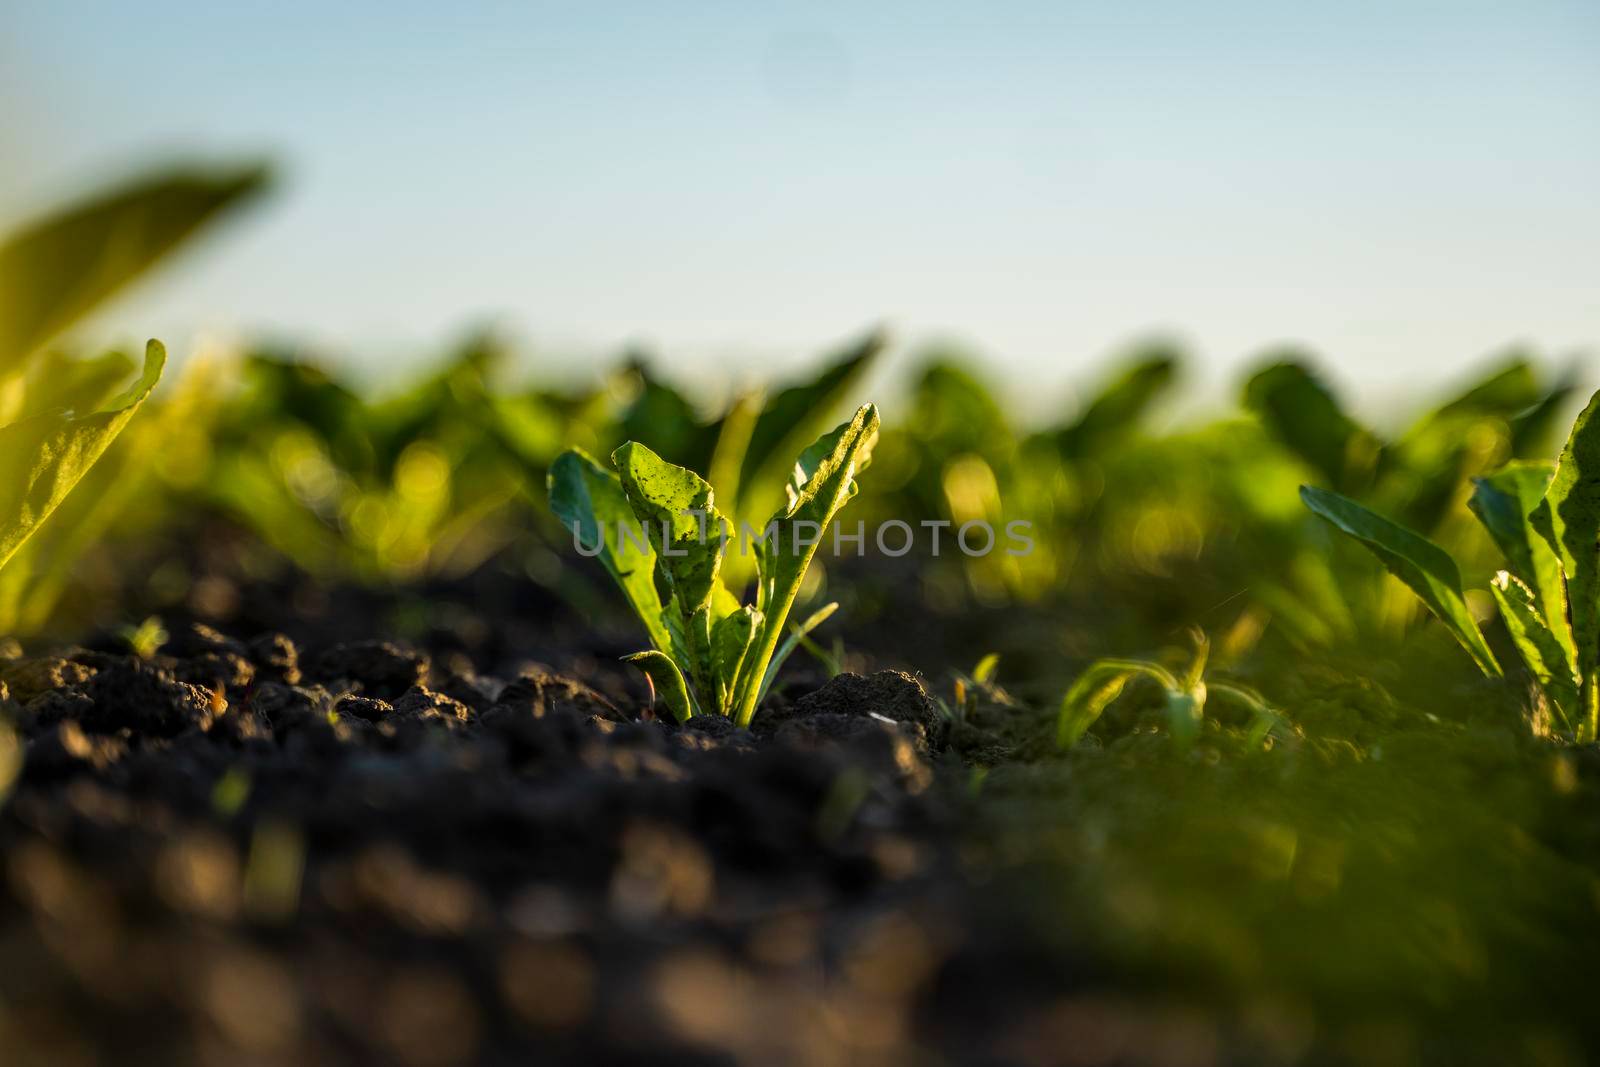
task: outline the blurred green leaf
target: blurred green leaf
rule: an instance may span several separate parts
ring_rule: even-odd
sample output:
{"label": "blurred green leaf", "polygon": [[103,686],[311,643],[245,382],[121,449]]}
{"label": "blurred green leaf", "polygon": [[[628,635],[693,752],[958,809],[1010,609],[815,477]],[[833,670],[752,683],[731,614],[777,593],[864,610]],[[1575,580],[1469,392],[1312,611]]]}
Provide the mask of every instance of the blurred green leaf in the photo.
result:
{"label": "blurred green leaf", "polygon": [[138,366],[133,359],[119,352],[110,352],[97,357],[75,358],[59,352],[46,350],[28,361],[17,390],[17,402],[11,409],[0,411],[0,425],[32,416],[61,411],[82,412],[95,410],[115,396]]}
{"label": "blurred green leaf", "polygon": [[1458,567],[1448,553],[1429,540],[1336,493],[1309,486],[1301,486],[1300,496],[1309,509],[1368,548],[1391,572],[1418,595],[1433,614],[1443,622],[1486,676],[1497,677],[1503,673],[1465,603]]}
{"label": "blurred green leaf", "polygon": [[1543,454],[1547,442],[1553,435],[1558,425],[1558,421],[1568,401],[1577,390],[1579,382],[1579,373],[1576,368],[1569,368],[1556,382],[1534,402],[1511,417],[1511,455],[1519,457]]}
{"label": "blurred green leaf", "polygon": [[[73,582],[84,577],[80,563],[109,533],[130,540],[173,522],[170,477],[202,478],[208,465],[213,423],[220,406],[222,368],[213,361],[190,358],[160,398],[152,398],[50,516],[0,570],[0,633],[27,634],[41,632],[51,621]],[[84,361],[132,368],[123,356],[111,361]]]}
{"label": "blurred green leaf", "polygon": [[264,352],[251,355],[241,369],[242,394],[232,419],[222,428],[225,442],[238,442],[241,448],[267,449],[266,440],[277,437],[285,426],[295,423],[309,431],[326,449],[331,461],[344,470],[363,476],[376,471],[376,455],[373,440],[366,431],[369,421],[364,402],[352,390],[312,363],[282,353]]}
{"label": "blurred green leaf", "polygon": [[636,354],[630,360],[623,374],[637,386],[637,394],[621,416],[618,431],[624,440],[641,442],[669,461],[682,466],[702,468],[708,463],[715,438],[715,430],[701,420],[693,404],[685,394],[652,373],[643,357]]}
{"label": "blurred green leaf", "polygon": [[1133,678],[1143,676],[1154,679],[1168,695],[1183,696],[1178,680],[1168,671],[1156,664],[1137,660],[1103,659],[1092,664],[1076,679],[1063,697],[1057,715],[1057,746],[1062,749],[1069,748],[1081,739]]}
{"label": "blurred green leaf", "polygon": [[[887,345],[887,334],[876,329],[856,342],[809,380],[781,389],[770,397],[757,417],[744,453],[740,479],[742,484],[765,485],[777,480],[776,464],[782,464],[814,438],[826,427],[848,395],[861,381]],[[740,508],[740,514],[748,514],[748,509]]]}
{"label": "blurred green leaf", "polygon": [[1179,366],[1179,356],[1174,350],[1158,349],[1138,358],[1104,385],[1076,420],[1058,433],[1056,442],[1065,457],[1080,458],[1096,453],[1135,430],[1153,405],[1175,382]]}
{"label": "blurred green leaf", "polygon": [[1256,414],[1279,441],[1341,492],[1357,492],[1369,485],[1382,447],[1377,437],[1347,415],[1327,387],[1299,361],[1284,361],[1269,366],[1250,377],[1242,399],[1246,408]]}
{"label": "blurred green leaf", "polygon": [[153,265],[225,209],[260,192],[268,184],[265,167],[217,171],[190,169],[161,174],[82,203],[33,224],[0,244],[0,377],[13,369],[22,359]]}
{"label": "blurred green leaf", "polygon": [[1455,397],[1441,405],[1420,420],[1417,429],[1425,428],[1428,424],[1462,417],[1498,416],[1508,418],[1540,401],[1541,393],[1536,371],[1528,360],[1519,356],[1514,356],[1489,371]]}
{"label": "blurred green leaf", "polygon": [[42,414],[0,428],[0,568],[6,563],[28,537],[50,516],[110,445],[160,380],[166,357],[165,348],[153,339],[146,348],[144,374],[129,390],[99,410],[87,415]]}
{"label": "blurred green leaf", "polygon": [[1496,469],[1515,454],[1513,425],[1518,416],[1540,401],[1542,394],[1535,369],[1524,358],[1516,357],[1495,367],[1451,399],[1421,418],[1384,452],[1380,466],[1381,487],[1370,502],[1412,529],[1437,531],[1458,505],[1463,482]]}
{"label": "blurred green leaf", "polygon": [[907,425],[927,453],[929,468],[941,469],[946,461],[959,454],[972,452],[991,460],[997,459],[996,448],[1014,441],[1015,435],[1003,404],[973,370],[951,358],[939,357],[924,364],[913,385],[910,410],[906,418]]}

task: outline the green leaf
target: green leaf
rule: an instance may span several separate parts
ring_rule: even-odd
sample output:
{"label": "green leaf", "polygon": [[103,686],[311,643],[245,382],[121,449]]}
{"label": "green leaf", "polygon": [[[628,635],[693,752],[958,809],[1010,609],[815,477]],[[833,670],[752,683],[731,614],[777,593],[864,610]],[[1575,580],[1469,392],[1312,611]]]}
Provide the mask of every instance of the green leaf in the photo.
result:
{"label": "green leaf", "polygon": [[222,210],[257,193],[266,186],[267,172],[261,166],[226,171],[180,170],[143,180],[40,221],[0,243],[0,375],[169,253]]}
{"label": "green leaf", "polygon": [[[855,477],[869,466],[880,427],[880,420],[876,407],[870,404],[860,408],[852,419],[824,435],[800,454],[790,483],[788,507],[771,519],[782,527],[803,521],[815,521],[825,526],[858,490]],[[779,537],[779,555],[795,553],[791,539]],[[812,552],[805,552],[805,558],[808,563]]]}
{"label": "green leaf", "polygon": [[1507,571],[1499,571],[1490,586],[1506,626],[1525,664],[1554,706],[1564,725],[1571,728],[1580,712],[1579,687],[1568,651],[1547,626],[1537,611],[1533,591]]}
{"label": "green leaf", "polygon": [[658,650],[650,650],[624,657],[624,661],[632,664],[640,669],[650,681],[655,696],[666,705],[678,721],[687,721],[695,712],[682,674],[671,657]]}
{"label": "green leaf", "polygon": [[710,645],[718,709],[724,714],[730,713],[736,694],[737,682],[746,656],[758,633],[762,618],[762,613],[752,606],[743,606],[713,624]]}
{"label": "green leaf", "polygon": [[234,514],[268,544],[311,575],[330,578],[339,570],[349,546],[336,530],[298,499],[263,454],[238,448],[217,457],[208,495],[215,504]]}
{"label": "green leaf", "polygon": [[0,568],[6,563],[24,541],[48,518],[119,434],[159,381],[166,361],[165,348],[153,339],[147,346],[143,375],[129,390],[96,411],[86,415],[48,414],[34,416],[0,429]]}
{"label": "green leaf", "polygon": [[763,397],[759,390],[747,390],[737,394],[726,410],[719,424],[708,471],[709,480],[716,490],[718,496],[736,519],[745,515],[739,505],[743,499],[742,467],[749,455],[749,444],[763,406]]}
{"label": "green leaf", "polygon": [[1490,476],[1475,479],[1469,506],[1507,558],[1510,572],[1529,586],[1533,603],[1548,627],[1566,649],[1569,659],[1575,650],[1567,615],[1566,593],[1560,562],[1548,543],[1536,532],[1530,515],[1539,505],[1553,476],[1553,463],[1528,461],[1510,463]]}
{"label": "green leaf", "polygon": [[1594,418],[1600,398],[1598,391],[1574,422],[1543,500],[1532,514],[1532,523],[1559,558],[1565,578],[1577,672],[1584,683],[1584,739],[1592,739],[1597,711],[1594,696],[1597,663],[1600,659],[1600,419]]}
{"label": "green leaf", "polygon": [[1581,375],[1576,368],[1569,368],[1538,400],[1511,418],[1511,451],[1514,456],[1539,455],[1546,453],[1545,444],[1558,424],[1557,420],[1577,386]]}
{"label": "green leaf", "polygon": [[551,510],[587,552],[598,547],[598,558],[618,584],[658,650],[672,649],[672,640],[653,577],[657,558],[635,517],[619,478],[579,449],[569,449],[554,460],[547,479]]}
{"label": "green leaf", "polygon": [[[175,381],[169,380],[160,398],[152,398],[43,525],[16,551],[0,573],[0,632],[18,636],[40,632],[52,620],[71,583],[82,578],[77,566],[81,559],[110,532],[138,522],[150,506],[169,507],[160,467],[162,459],[192,454],[196,441],[205,441],[213,427],[223,392],[218,361],[190,358]],[[75,404],[76,411],[92,410],[109,398],[111,390],[94,387],[101,400]],[[107,370],[118,365],[134,370],[132,362],[120,356],[113,360],[85,360]]]}
{"label": "green leaf", "polygon": [[1539,402],[1541,394],[1533,366],[1519,357],[1497,365],[1442,405],[1422,416],[1383,455],[1379,492],[1366,502],[1412,529],[1425,532],[1438,530],[1458,506],[1460,486],[1465,480],[1492,472],[1513,456],[1513,422],[1517,415]]}
{"label": "green leaf", "polygon": [[1303,485],[1299,494],[1308,508],[1343,532],[1362,543],[1396,576],[1420,597],[1431,612],[1444,623],[1486,676],[1497,677],[1503,673],[1466,606],[1458,569],[1453,559],[1440,546],[1336,493]]}
{"label": "green leaf", "polygon": [[620,418],[618,428],[622,440],[644,442],[673,462],[697,465],[708,462],[715,435],[714,428],[701,422],[690,399],[671,384],[655,376],[642,353],[634,353],[623,373],[624,388],[638,390]]}
{"label": "green leaf", "polygon": [[859,409],[851,420],[830,432],[801,454],[791,483],[790,504],[771,519],[777,530],[776,543],[759,548],[758,564],[764,589],[761,605],[765,616],[755,656],[747,660],[738,713],[740,725],[747,725],[769,681],[768,670],[804,576],[833,518],[857,491],[855,476],[870,457],[881,423],[876,407],[870,404]]}
{"label": "green leaf", "polygon": [[1423,430],[1431,423],[1453,420],[1461,416],[1477,417],[1494,416],[1509,418],[1539,402],[1541,393],[1534,368],[1526,358],[1512,355],[1491,369],[1457,395],[1420,419],[1417,426],[1407,436]]}
{"label": "green leaf", "polygon": [[17,405],[0,410],[0,425],[37,415],[66,411],[81,413],[96,410],[118,393],[131,374],[137,372],[138,364],[125,354],[114,352],[91,358],[76,358],[47,349],[28,362],[21,381]]}
{"label": "green leaf", "polygon": [[1243,402],[1287,449],[1292,451],[1330,483],[1345,491],[1353,491],[1369,485],[1382,447],[1376,436],[1347,416],[1329,389],[1301,363],[1287,360],[1270,366],[1256,373],[1247,383]]}
{"label": "green leaf", "polygon": [[712,599],[693,611],[683,632],[684,639],[675,650],[676,660],[685,671],[692,689],[701,706],[721,712],[723,706],[713,662],[712,636],[714,620],[713,605],[716,590],[723,589],[720,581],[715,583]]}
{"label": "green leaf", "polygon": [[[750,433],[743,459],[742,482],[747,485],[759,485],[769,475],[775,480],[779,475],[783,459],[815,437],[835,414],[848,393],[864,376],[887,345],[887,336],[882,330],[874,330],[851,345],[835,360],[809,381],[787,387],[774,394],[763,407]],[[750,509],[741,507],[740,516],[746,517]],[[771,506],[771,497],[764,504]]]}
{"label": "green leaf", "polygon": [[1169,672],[1157,664],[1134,660],[1106,659],[1094,662],[1077,678],[1064,696],[1059,707],[1057,723],[1057,747],[1064,750],[1077,743],[1108,707],[1121,693],[1130,679],[1141,675],[1152,678],[1169,694],[1180,693],[1178,680]]}
{"label": "green leaf", "polygon": [[710,606],[710,618],[713,626],[741,608],[740,599],[720,580],[713,588]]}
{"label": "green leaf", "polygon": [[658,581],[664,579],[665,590],[675,597],[685,617],[709,605],[716,587],[726,534],[722,517],[714,506],[714,493],[710,484],[690,470],[665,461],[644,445],[629,441],[615,451],[612,457],[633,512],[643,527],[659,557]]}
{"label": "green leaf", "polygon": [[1172,385],[1177,378],[1179,359],[1176,351],[1157,349],[1140,357],[1105,384],[1076,420],[1057,434],[1057,444],[1062,454],[1070,458],[1080,458],[1095,454],[1132,432],[1154,404]]}
{"label": "green leaf", "polygon": [[222,431],[242,435],[249,451],[262,449],[261,437],[277,437],[291,427],[304,427],[323,445],[333,462],[357,480],[370,485],[378,480],[379,470],[368,405],[348,386],[336,380],[320,367],[276,354],[256,353],[248,357],[242,369],[243,397],[234,427],[224,426]]}
{"label": "green leaf", "polygon": [[1212,682],[1207,685],[1208,696],[1213,700],[1219,698],[1242,707],[1250,712],[1251,718],[1246,730],[1245,751],[1255,751],[1260,749],[1270,735],[1276,733],[1286,737],[1293,736],[1292,728],[1286,718],[1269,704],[1261,694],[1253,688],[1238,683]]}
{"label": "green leaf", "polygon": [[[790,473],[790,478],[784,490],[789,509],[793,510],[807,491],[807,487],[822,467],[838,452],[840,444],[853,430],[854,422],[841,425],[823,435],[801,452]],[[876,433],[865,440],[856,452],[854,472],[846,489],[846,495],[840,507],[857,493],[859,487],[854,478],[870,466],[876,438]]]}
{"label": "green leaf", "polygon": [[925,463],[932,466],[934,476],[951,458],[967,453],[978,454],[993,464],[1013,448],[1016,435],[1008,417],[1008,405],[995,395],[974,364],[956,351],[936,351],[919,369],[911,391],[911,408],[903,427],[928,454]]}
{"label": "green leaf", "polygon": [[1574,422],[1543,497],[1531,514],[1531,523],[1556,553],[1566,576],[1573,613],[1573,626],[1580,648],[1594,645],[1593,637],[1600,631],[1600,599],[1595,595],[1600,586],[1600,546],[1596,536],[1600,531],[1600,420],[1594,417],[1600,406],[1600,392],[1596,393]]}

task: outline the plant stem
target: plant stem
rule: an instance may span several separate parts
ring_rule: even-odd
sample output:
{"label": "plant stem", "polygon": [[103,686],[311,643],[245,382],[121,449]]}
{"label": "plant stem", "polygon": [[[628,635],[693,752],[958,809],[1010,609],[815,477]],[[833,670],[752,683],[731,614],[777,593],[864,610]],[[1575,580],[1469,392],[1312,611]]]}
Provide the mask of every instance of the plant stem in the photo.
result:
{"label": "plant stem", "polygon": [[1600,677],[1589,677],[1584,679],[1582,694],[1582,717],[1578,728],[1576,740],[1581,743],[1594,743],[1600,730]]}
{"label": "plant stem", "polygon": [[746,657],[735,722],[738,726],[747,728],[752,720],[760,694],[761,683],[766,667],[775,651],[788,610],[787,603],[778,614],[764,619],[760,644],[752,650],[754,654]]}

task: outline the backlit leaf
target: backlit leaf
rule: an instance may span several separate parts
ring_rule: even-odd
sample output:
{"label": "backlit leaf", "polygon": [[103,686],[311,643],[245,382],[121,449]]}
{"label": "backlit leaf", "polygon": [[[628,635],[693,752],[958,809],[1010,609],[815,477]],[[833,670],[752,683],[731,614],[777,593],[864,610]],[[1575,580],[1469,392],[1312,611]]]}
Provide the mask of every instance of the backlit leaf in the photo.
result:
{"label": "backlit leaf", "polygon": [[1336,493],[1303,485],[1299,494],[1309,509],[1367,547],[1392,573],[1417,594],[1433,614],[1443,622],[1486,675],[1500,676],[1502,671],[1466,606],[1457,564],[1440,546]]}
{"label": "backlit leaf", "polygon": [[1593,693],[1600,656],[1600,420],[1594,416],[1600,404],[1600,393],[1595,394],[1575,421],[1560,456],[1544,498],[1532,514],[1533,525],[1556,553],[1565,577],[1577,672],[1584,682],[1586,729],[1592,734],[1595,711]]}
{"label": "backlit leaf", "polygon": [[1286,448],[1301,458],[1331,484],[1346,492],[1364,488],[1371,480],[1381,448],[1379,440],[1345,413],[1329,389],[1301,363],[1287,360],[1258,371],[1245,386],[1244,403]]}
{"label": "backlit leaf", "polygon": [[267,172],[261,167],[227,171],[184,170],[161,175],[118,190],[38,222],[0,244],[0,377],[49,339],[157,262],[222,210],[257,193],[266,186]]}
{"label": "backlit leaf", "polygon": [[1571,727],[1580,713],[1579,687],[1568,651],[1547,626],[1536,609],[1532,591],[1508,571],[1499,571],[1490,586],[1503,620],[1525,664],[1551,701],[1564,724]]}
{"label": "backlit leaf", "polygon": [[682,674],[671,657],[657,650],[650,650],[624,657],[625,661],[639,668],[650,680],[656,698],[666,705],[678,721],[687,721],[695,712]]}
{"label": "backlit leaf", "polygon": [[1550,462],[1512,462],[1488,477],[1475,479],[1469,506],[1505,555],[1512,574],[1528,585],[1534,606],[1550,630],[1566,648],[1569,659],[1574,651],[1560,561],[1544,538],[1535,530],[1531,516],[1542,500],[1554,471]]}
{"label": "backlit leaf", "polygon": [[672,641],[653,577],[657,558],[636,519],[618,477],[580,450],[572,449],[560,454],[552,465],[547,480],[551,510],[589,554],[598,549],[597,557],[617,582],[630,605],[646,627],[651,641],[660,651],[672,648]]}
{"label": "backlit leaf", "polygon": [[771,519],[777,533],[774,543],[762,546],[758,559],[764,591],[762,603],[764,618],[754,657],[747,660],[738,715],[741,725],[747,725],[772,677],[768,666],[777,648],[804,575],[834,517],[858,490],[854,478],[870,457],[881,423],[876,407],[870,404],[859,409],[851,420],[827,434],[802,453],[791,481],[790,504]]}
{"label": "backlit leaf", "polygon": [[52,413],[33,416],[0,429],[0,568],[55,510],[120,433],[159,381],[166,361],[165,348],[153,339],[147,346],[143,375],[131,388],[96,411],[86,414]]}
{"label": "backlit leaf", "polygon": [[717,583],[726,533],[720,513],[715,509],[712,485],[690,470],[668,462],[643,445],[630,441],[615,451],[612,458],[634,514],[644,528],[659,558],[658,579],[665,579],[665,588],[675,597],[685,617],[710,604]]}

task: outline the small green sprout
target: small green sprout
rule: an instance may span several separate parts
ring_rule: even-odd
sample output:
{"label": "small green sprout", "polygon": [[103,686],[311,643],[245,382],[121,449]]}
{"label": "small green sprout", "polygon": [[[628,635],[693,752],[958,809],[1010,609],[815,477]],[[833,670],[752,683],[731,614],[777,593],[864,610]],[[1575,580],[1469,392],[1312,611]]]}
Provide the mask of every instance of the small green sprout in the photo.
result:
{"label": "small green sprout", "polygon": [[1209,639],[1197,630],[1192,636],[1197,650],[1181,678],[1156,662],[1130,659],[1103,659],[1095,661],[1079,676],[1062,699],[1057,721],[1057,746],[1063,750],[1076,744],[1132,679],[1142,676],[1153,680],[1163,689],[1169,735],[1182,750],[1191,747],[1198,738],[1209,698],[1221,697],[1242,707],[1252,716],[1246,738],[1247,748],[1256,749],[1285,720],[1256,690],[1234,683],[1205,680],[1205,670],[1209,656]]}
{"label": "small green sprout", "polygon": [[975,712],[980,694],[986,695],[992,699],[998,698],[1003,702],[1009,701],[993,682],[1000,659],[999,654],[991,652],[982,657],[974,667],[970,675],[952,670],[955,708],[959,716],[952,712],[951,717],[966,720]]}
{"label": "small green sprout", "polygon": [[[800,453],[786,488],[787,502],[761,531],[733,530],[716,506],[713,486],[688,469],[672,465],[638,442],[627,442],[612,454],[615,474],[577,448],[566,451],[553,462],[548,479],[551,510],[572,532],[582,554],[596,557],[610,572],[641,621],[653,647],[626,658],[646,674],[656,695],[681,721],[695,714],[721,714],[747,726],[782,664],[805,637],[837,608],[830,603],[790,630],[786,626],[807,569],[836,513],[858,492],[856,477],[868,465],[881,423],[876,408],[870,404]],[[741,604],[720,573],[731,542],[755,554],[758,577],[754,604]]]}
{"label": "small green sprout", "polygon": [[130,651],[138,658],[144,660],[152,659],[168,641],[170,636],[159,617],[151,616],[136,626],[128,625],[119,628],[118,634],[126,643]]}

